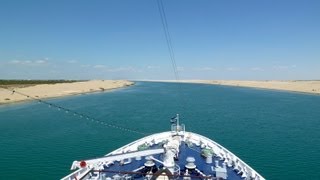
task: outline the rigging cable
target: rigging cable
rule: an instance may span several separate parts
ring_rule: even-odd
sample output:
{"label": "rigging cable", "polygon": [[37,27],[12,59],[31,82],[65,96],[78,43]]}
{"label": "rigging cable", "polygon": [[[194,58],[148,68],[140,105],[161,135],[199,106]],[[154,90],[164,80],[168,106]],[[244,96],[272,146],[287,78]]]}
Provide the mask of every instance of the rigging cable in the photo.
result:
{"label": "rigging cable", "polygon": [[106,122],[90,116],[86,114],[77,112],[77,111],[57,105],[41,99],[39,98],[33,97],[24,93],[20,92],[16,90],[7,88],[1,87],[2,88],[11,92],[12,92],[11,96],[12,95],[15,93],[26,97],[39,103],[47,105],[50,107],[58,109],[60,111],[65,111],[66,113],[70,113],[77,117],[92,121],[93,122],[113,128],[128,132],[135,133],[141,135],[148,135],[150,134],[146,133],[131,129],[116,125],[109,123]]}
{"label": "rigging cable", "polygon": [[158,7],[160,15],[163,28],[169,53],[172,64],[173,69],[176,81],[180,82],[178,81],[180,80],[178,71],[175,58],[174,47],[173,49],[171,34],[170,36],[167,20],[166,15],[163,4],[162,0],[157,0]]}
{"label": "rigging cable", "polygon": [[161,19],[161,21],[163,28],[168,49],[170,58],[176,82],[177,82],[178,90],[178,96],[180,99],[180,106],[181,110],[185,112],[186,111],[185,108],[186,101],[183,96],[182,91],[182,89],[180,79],[179,72],[176,61],[175,57],[174,48],[172,43],[172,39],[170,34],[168,25],[167,20],[166,14],[164,8],[163,1],[161,0],[157,0],[157,3],[159,12]]}

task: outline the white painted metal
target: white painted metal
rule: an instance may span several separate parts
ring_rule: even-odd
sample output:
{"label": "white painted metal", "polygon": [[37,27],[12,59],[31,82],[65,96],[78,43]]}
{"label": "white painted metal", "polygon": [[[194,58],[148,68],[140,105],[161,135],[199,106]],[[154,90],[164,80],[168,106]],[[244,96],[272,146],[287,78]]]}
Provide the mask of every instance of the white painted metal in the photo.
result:
{"label": "white painted metal", "polygon": [[[149,156],[151,155],[164,153],[164,149],[150,149],[152,150],[148,150],[133,152],[131,152],[123,154],[119,154],[107,156],[101,158],[97,158],[88,160],[85,160],[87,167],[91,167],[96,165],[96,164],[108,162],[124,160],[125,159],[130,159],[139,156],[139,157],[144,156]],[[77,168],[81,168],[80,166],[80,162],[82,161],[74,161],[72,165],[71,170],[73,170]]]}

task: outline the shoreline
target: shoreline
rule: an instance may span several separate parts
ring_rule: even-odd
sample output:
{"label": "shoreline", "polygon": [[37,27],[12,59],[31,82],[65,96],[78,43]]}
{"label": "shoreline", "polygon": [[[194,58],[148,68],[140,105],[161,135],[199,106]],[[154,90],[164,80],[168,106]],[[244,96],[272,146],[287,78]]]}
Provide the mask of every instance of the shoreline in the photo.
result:
{"label": "shoreline", "polygon": [[[276,90],[292,92],[301,93],[305,93],[315,95],[320,95],[320,80],[286,80],[288,81],[282,80],[262,80],[258,81],[236,80],[181,80],[178,82],[184,83],[203,84],[228,86],[241,87],[254,88],[261,89]],[[146,81],[155,82],[168,82],[175,83],[178,81],[174,80],[148,80]]]}
{"label": "shoreline", "polygon": [[0,88],[0,106],[3,105],[18,103],[20,102],[33,101],[32,98],[38,99],[45,99],[62,97],[69,96],[79,95],[93,93],[109,91],[129,86],[134,85],[134,82],[125,80],[90,80],[86,81],[67,83],[45,84],[41,84],[25,87],[18,87],[13,89],[17,92],[23,93],[32,97],[31,99],[18,93],[12,93],[11,89],[9,90]]}

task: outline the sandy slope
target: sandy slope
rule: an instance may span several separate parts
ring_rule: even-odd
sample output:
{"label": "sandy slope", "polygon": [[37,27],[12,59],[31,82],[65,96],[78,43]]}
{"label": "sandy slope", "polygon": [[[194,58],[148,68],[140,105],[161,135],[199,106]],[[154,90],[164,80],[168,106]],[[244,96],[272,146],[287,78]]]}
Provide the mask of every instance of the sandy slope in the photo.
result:
{"label": "sandy slope", "polygon": [[212,84],[219,85],[240,86],[245,87],[260,88],[269,89],[280,90],[291,91],[308,93],[319,94],[320,96],[320,81],[268,81],[249,81],[229,80],[183,80],[180,82],[199,83]]}
{"label": "sandy slope", "polygon": [[[279,90],[290,91],[308,93],[316,94],[320,95],[320,81],[308,80],[303,80],[281,81],[274,80],[256,81],[251,81],[231,80],[181,80],[178,82],[184,83],[196,83],[209,84],[220,85],[237,86],[246,87],[257,88],[270,89]],[[177,82],[176,80],[146,80],[144,81],[163,82]]]}
{"label": "sandy slope", "polygon": [[[79,82],[69,83],[45,84],[38,85],[21,88],[15,88],[16,91],[26,94],[32,97],[39,98],[45,98],[65,96],[85,93],[101,91],[113,89],[128,86],[134,83],[129,81],[123,80],[92,80],[90,81]],[[11,103],[13,102],[29,100],[30,99],[17,93],[12,94],[10,91],[0,88],[0,104]]]}

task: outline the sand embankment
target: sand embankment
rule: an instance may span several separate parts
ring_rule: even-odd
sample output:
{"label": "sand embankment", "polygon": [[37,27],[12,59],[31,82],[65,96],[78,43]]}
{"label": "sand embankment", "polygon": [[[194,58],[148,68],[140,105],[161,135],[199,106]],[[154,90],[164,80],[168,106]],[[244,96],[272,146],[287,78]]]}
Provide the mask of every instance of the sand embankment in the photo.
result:
{"label": "sand embankment", "polygon": [[[216,85],[235,86],[245,87],[256,88],[268,89],[279,90],[297,92],[316,94],[320,95],[320,80],[292,80],[288,81],[272,80],[250,81],[238,80],[179,80],[179,82],[184,83],[193,83],[212,84]],[[163,82],[178,82],[175,80],[146,80],[144,81]]]}
{"label": "sand embankment", "polygon": [[[68,83],[46,84],[43,84],[13,89],[16,91],[30,96],[36,98],[48,98],[66,96],[93,92],[110,90],[113,89],[133,85],[134,83],[129,81],[123,80],[93,80],[89,81],[78,82]],[[0,104],[12,103],[14,102],[30,100],[31,99],[18,93],[13,93],[5,89],[0,88]]]}
{"label": "sand embankment", "polygon": [[238,86],[244,87],[259,88],[268,89],[279,90],[290,91],[307,93],[318,94],[320,95],[320,81],[313,81],[309,80],[303,81],[305,80],[279,81],[274,80],[262,81],[250,81],[230,80],[181,80],[181,82],[190,83],[196,83],[213,84],[217,85]]}

